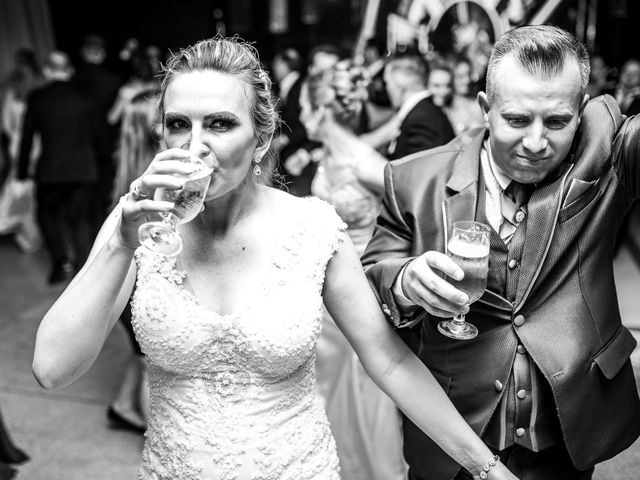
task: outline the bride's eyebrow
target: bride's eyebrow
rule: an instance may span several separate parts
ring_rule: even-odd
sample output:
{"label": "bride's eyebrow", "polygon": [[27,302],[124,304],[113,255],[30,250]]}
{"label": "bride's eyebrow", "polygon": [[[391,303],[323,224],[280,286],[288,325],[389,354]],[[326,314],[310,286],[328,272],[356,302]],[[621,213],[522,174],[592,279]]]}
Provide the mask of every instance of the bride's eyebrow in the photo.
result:
{"label": "bride's eyebrow", "polygon": [[164,119],[165,122],[168,122],[176,120],[188,120],[188,117],[184,115],[176,113],[166,113]]}
{"label": "bride's eyebrow", "polygon": [[204,116],[204,120],[218,119],[222,118],[229,119],[238,119],[237,114],[236,116],[233,112],[227,111],[220,111],[222,112],[218,112],[210,114]]}

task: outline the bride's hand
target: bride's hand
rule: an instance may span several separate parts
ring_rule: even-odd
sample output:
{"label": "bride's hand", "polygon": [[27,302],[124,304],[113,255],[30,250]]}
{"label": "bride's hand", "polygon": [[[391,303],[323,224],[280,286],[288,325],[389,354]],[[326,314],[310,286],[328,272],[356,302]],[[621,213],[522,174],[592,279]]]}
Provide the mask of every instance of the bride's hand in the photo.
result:
{"label": "bride's hand", "polygon": [[133,249],[139,247],[138,234],[138,229],[140,225],[148,220],[148,215],[154,213],[172,212],[174,206],[173,202],[153,200],[153,196],[157,188],[178,189],[183,187],[185,181],[179,177],[194,173],[194,166],[184,161],[193,155],[187,150],[179,148],[171,148],[158,153],[143,174],[131,183],[129,192],[122,203],[122,213],[117,232],[119,239],[126,246]]}

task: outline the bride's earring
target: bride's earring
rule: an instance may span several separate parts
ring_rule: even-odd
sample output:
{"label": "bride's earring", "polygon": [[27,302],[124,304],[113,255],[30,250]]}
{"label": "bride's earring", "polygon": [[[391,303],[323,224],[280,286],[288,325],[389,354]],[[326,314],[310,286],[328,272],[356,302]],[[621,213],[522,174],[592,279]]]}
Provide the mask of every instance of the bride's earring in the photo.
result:
{"label": "bride's earring", "polygon": [[257,157],[253,159],[255,163],[253,170],[254,175],[259,176],[261,175],[262,171],[260,164],[260,163],[262,159],[261,157]]}

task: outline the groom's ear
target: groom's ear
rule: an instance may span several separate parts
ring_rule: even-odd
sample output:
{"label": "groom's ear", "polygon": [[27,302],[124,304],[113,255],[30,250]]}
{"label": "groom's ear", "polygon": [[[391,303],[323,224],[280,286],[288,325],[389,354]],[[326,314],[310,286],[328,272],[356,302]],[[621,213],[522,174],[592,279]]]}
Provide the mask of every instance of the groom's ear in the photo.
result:
{"label": "groom's ear", "polygon": [[487,96],[485,92],[482,91],[478,93],[477,98],[478,103],[482,111],[485,123],[488,122],[489,111],[490,109],[490,104]]}

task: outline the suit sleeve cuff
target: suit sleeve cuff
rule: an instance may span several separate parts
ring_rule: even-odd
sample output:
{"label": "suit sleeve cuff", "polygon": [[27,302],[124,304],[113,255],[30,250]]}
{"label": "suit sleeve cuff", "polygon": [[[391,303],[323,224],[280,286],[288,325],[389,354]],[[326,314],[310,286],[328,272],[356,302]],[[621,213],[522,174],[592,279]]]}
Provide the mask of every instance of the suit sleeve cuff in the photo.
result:
{"label": "suit sleeve cuff", "polygon": [[389,302],[389,311],[392,324],[397,328],[409,328],[415,325],[420,321],[421,316],[417,314],[421,311],[420,307],[407,298],[402,289],[402,278],[407,265],[415,258],[411,258],[401,268],[393,282],[390,289]]}

